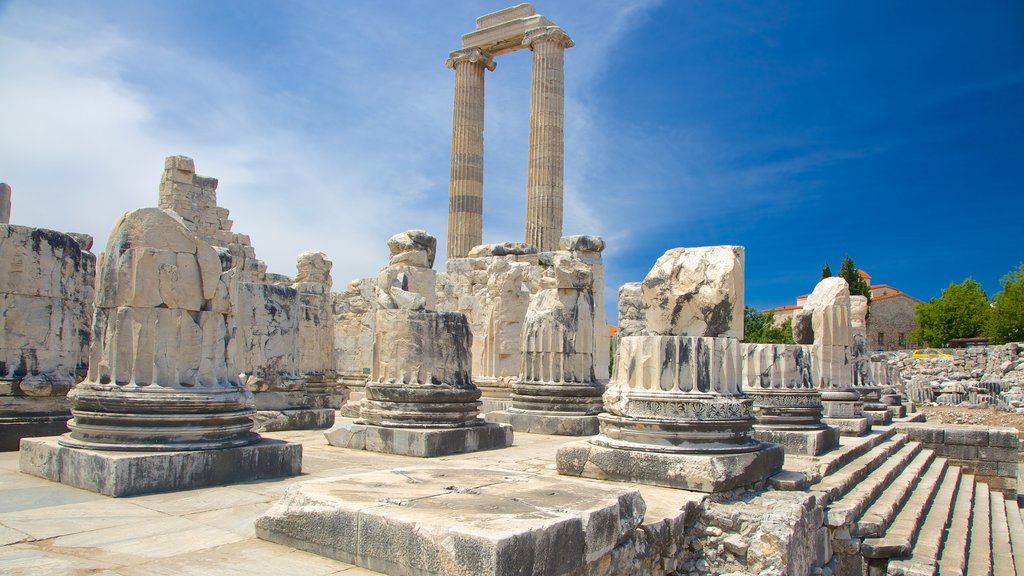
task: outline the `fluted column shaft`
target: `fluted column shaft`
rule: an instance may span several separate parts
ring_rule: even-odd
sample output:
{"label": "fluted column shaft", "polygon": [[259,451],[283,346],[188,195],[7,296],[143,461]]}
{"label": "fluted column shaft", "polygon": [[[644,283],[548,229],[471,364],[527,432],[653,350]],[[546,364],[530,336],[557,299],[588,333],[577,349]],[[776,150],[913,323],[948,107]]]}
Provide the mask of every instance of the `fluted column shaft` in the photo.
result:
{"label": "fluted column shaft", "polygon": [[541,251],[557,250],[562,233],[564,174],[564,49],[574,46],[572,40],[559,27],[549,26],[527,32],[522,42],[533,50],[529,155],[527,191],[527,206],[526,243],[534,245]]}
{"label": "fluted column shaft", "polygon": [[447,258],[465,257],[473,247],[482,243],[484,92],[484,70],[494,70],[495,64],[490,55],[478,48],[468,48],[452,52],[445,65],[455,70],[455,90],[453,114],[453,134],[451,152],[450,195],[447,252]]}

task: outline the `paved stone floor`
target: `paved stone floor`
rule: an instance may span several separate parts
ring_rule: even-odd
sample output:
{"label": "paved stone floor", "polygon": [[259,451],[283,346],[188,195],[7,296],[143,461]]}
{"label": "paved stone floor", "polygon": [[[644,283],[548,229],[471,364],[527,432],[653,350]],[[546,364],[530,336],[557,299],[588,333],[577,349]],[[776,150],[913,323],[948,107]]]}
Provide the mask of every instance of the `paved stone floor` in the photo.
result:
{"label": "paved stone floor", "polygon": [[[371,571],[257,539],[254,534],[254,520],[279,499],[290,485],[306,480],[374,470],[418,466],[443,466],[515,470],[557,476],[554,460],[557,448],[574,438],[533,434],[517,434],[512,448],[428,459],[378,454],[328,446],[322,431],[294,431],[263,434],[268,437],[303,443],[303,475],[293,478],[124,498],[112,498],[19,473],[17,452],[0,452],[0,575],[30,574],[120,576],[195,575],[229,575],[248,576],[298,574],[304,576],[377,574]],[[645,486],[639,487],[648,505],[648,518],[667,516],[687,499],[701,496],[682,491]]]}

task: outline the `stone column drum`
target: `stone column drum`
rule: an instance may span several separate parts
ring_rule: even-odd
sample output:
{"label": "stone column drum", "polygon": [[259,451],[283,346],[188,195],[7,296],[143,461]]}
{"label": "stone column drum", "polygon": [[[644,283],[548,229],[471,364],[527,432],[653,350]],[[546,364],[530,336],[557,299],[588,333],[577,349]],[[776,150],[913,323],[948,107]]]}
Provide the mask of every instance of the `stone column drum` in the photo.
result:
{"label": "stone column drum", "polygon": [[484,92],[484,70],[495,70],[494,59],[480,48],[471,47],[452,52],[446,62],[446,66],[455,70],[455,91],[453,117],[453,135],[451,153],[450,197],[447,252],[448,259],[465,257],[473,247],[482,243]]}
{"label": "stone column drum", "polygon": [[594,362],[594,326],[595,310],[591,269],[582,262],[570,256],[556,258],[549,277],[543,279],[548,286],[531,297],[522,333],[522,364],[519,381],[512,386],[512,407],[506,411],[490,412],[488,420],[511,424],[515,429],[526,432],[567,435],[592,435],[598,432],[597,414],[601,412],[603,386],[596,380]]}
{"label": "stone column drum", "polygon": [[752,401],[743,393],[740,342],[743,308],[743,248],[738,246],[713,247],[671,250],[661,257],[645,279],[642,287],[646,321],[645,335],[622,337],[617,352],[616,368],[603,399],[607,413],[599,416],[601,434],[587,441],[566,445],[559,450],[557,458],[559,474],[644,483],[705,492],[720,492],[759,483],[781,468],[784,456],[781,445],[760,442],[753,437]]}
{"label": "stone column drum", "polygon": [[[253,399],[228,361],[231,273],[222,274],[221,261],[213,247],[198,239],[173,211],[149,207],[126,214],[116,224],[98,266],[97,295],[88,378],[69,393],[73,418],[68,424],[69,433],[59,438],[22,443],[22,471],[114,496],[187,488],[247,479],[297,474],[301,464],[301,446],[278,442],[265,444],[253,430]],[[145,452],[136,457],[96,451]]]}
{"label": "stone column drum", "polygon": [[540,252],[557,250],[562,233],[564,169],[564,50],[573,46],[573,42],[563,30],[556,26],[544,26],[526,32],[522,43],[533,51],[529,155],[527,183],[526,243],[536,246]]}
{"label": "stone column drum", "polygon": [[12,189],[10,185],[0,182],[0,224],[10,224]]}
{"label": "stone column drum", "polygon": [[782,444],[787,453],[810,455],[818,455],[838,445],[839,431],[824,424],[821,420],[823,408],[820,393],[813,385],[811,377],[811,356],[802,346],[777,344],[743,344],[741,348],[743,359],[743,379],[746,393],[753,401],[753,412],[756,420],[753,436],[759,440]]}

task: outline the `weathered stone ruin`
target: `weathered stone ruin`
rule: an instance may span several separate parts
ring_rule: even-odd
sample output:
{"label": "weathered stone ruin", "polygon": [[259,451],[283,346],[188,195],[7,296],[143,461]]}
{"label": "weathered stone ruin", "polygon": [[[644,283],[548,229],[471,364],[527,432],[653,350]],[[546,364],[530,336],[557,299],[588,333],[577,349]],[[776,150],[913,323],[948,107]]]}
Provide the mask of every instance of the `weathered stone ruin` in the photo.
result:
{"label": "weathered stone ruin", "polygon": [[175,211],[149,207],[125,214],[115,225],[100,261],[88,377],[70,392],[73,419],[68,423],[69,433],[58,438],[26,439],[21,444],[21,471],[41,477],[114,496],[196,487],[235,481],[297,474],[301,466],[301,445],[263,441],[253,430],[253,399],[230,362],[233,286],[237,281],[234,270],[224,271],[218,252],[188,228]]}
{"label": "weathered stone ruin", "polygon": [[821,280],[807,300],[803,308],[794,316],[793,333],[795,342],[806,346],[812,355],[811,376],[817,387],[821,389],[821,397],[824,408],[823,422],[838,429],[842,435],[862,435],[870,431],[871,421],[863,415],[863,402],[860,395],[853,387],[853,366],[851,358],[852,337],[850,315],[850,299],[849,288],[845,280],[839,277],[832,277]]}
{"label": "weathered stone ruin", "polygon": [[435,273],[432,269],[437,240],[422,230],[410,230],[389,238],[390,261],[377,278],[372,370],[360,408],[360,419],[355,423],[343,422],[326,433],[328,441],[335,446],[414,456],[428,457],[509,446],[512,442],[512,427],[488,422],[478,418],[480,391],[473,383],[470,359],[472,336],[465,314],[436,311]]}
{"label": "weathered stone ruin", "polygon": [[65,423],[70,417],[70,404],[65,396],[78,379],[78,375],[88,364],[89,333],[92,320],[96,258],[90,251],[92,240],[89,236],[9,224],[11,187],[0,183],[0,330],[0,451],[17,450],[20,438],[57,435],[66,431]]}
{"label": "weathered stone ruin", "polygon": [[615,373],[603,397],[607,413],[599,416],[601,434],[592,439],[563,446],[557,455],[559,474],[644,483],[708,492],[721,492],[761,483],[781,468],[784,448],[776,444],[763,443],[753,438],[751,402],[743,393],[740,341],[743,317],[743,248],[736,245],[704,248],[677,248],[664,253],[642,283],[646,334],[621,338]]}

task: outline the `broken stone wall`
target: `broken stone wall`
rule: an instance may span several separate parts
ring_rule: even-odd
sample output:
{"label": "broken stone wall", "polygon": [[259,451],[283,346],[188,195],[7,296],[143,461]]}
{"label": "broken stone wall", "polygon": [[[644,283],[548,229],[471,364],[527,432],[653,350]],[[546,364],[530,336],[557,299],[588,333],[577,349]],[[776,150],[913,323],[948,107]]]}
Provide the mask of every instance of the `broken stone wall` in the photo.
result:
{"label": "broken stone wall", "polygon": [[0,224],[0,419],[49,414],[68,414],[70,406],[65,396],[86,366],[93,310],[96,257],[90,252],[91,238],[85,235],[71,235],[46,229]]}

